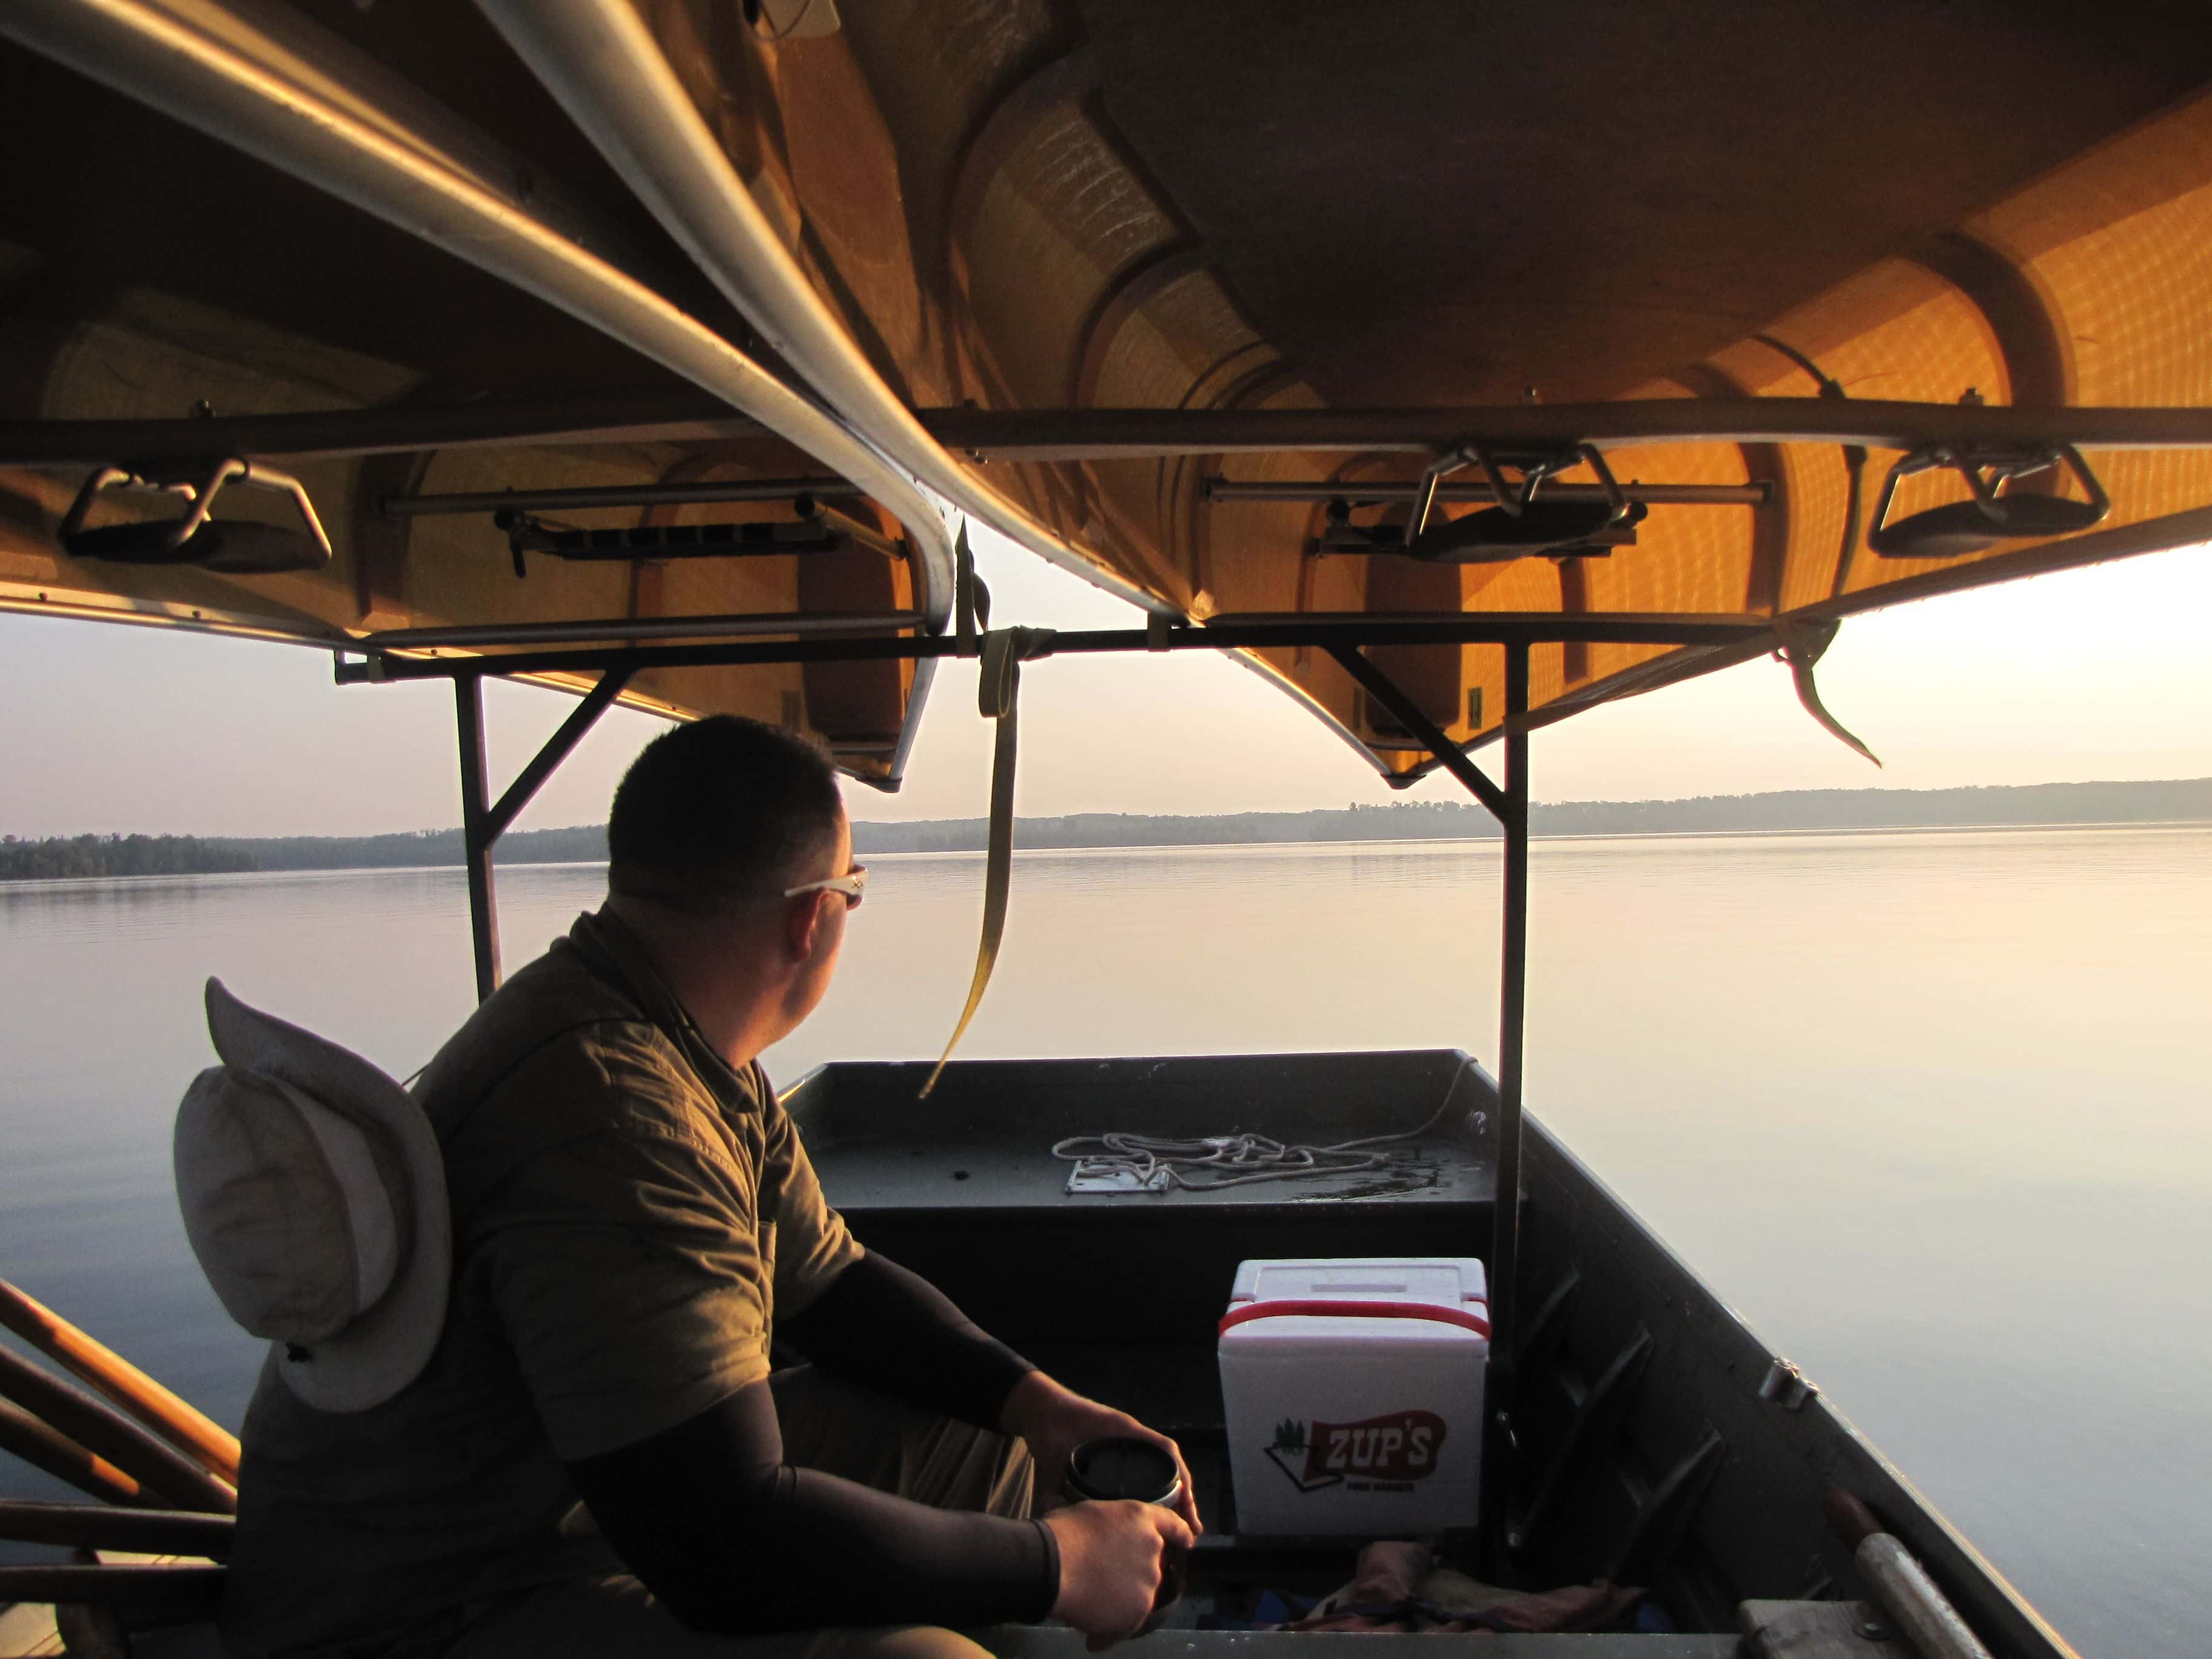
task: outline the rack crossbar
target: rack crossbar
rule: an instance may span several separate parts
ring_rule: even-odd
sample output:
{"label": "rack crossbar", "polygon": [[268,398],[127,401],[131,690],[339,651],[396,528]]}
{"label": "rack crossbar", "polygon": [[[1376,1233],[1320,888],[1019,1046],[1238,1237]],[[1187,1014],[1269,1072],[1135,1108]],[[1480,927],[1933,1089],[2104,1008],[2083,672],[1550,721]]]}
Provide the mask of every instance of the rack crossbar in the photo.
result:
{"label": "rack crossbar", "polygon": [[744,638],[886,634],[919,626],[923,619],[917,611],[799,614],[745,613],[653,617],[620,617],[544,623],[470,624],[382,630],[365,635],[350,647],[373,653],[440,649],[474,650],[511,646],[659,639]]}
{"label": "rack crossbar", "polygon": [[[977,460],[1094,460],[1248,453],[1397,453],[1429,456],[1473,441],[1503,449],[1676,442],[1842,444],[1908,451],[1938,445],[2030,447],[2069,443],[2081,449],[2212,447],[2212,408],[1978,405],[1855,398],[1680,398],[1573,404],[1399,409],[1228,410],[922,408],[912,411],[921,428],[940,444]],[[477,446],[727,442],[766,435],[763,426],[715,399],[689,391],[418,408],[385,408],[207,418],[0,421],[0,466],[163,465],[238,456],[304,459]]]}
{"label": "rack crossbar", "polygon": [[[1055,634],[1042,656],[1107,654],[1165,650],[1255,650],[1419,644],[1499,645],[1563,642],[1707,646],[1745,643],[1771,634],[1773,623],[1763,617],[1633,613],[1489,613],[1459,617],[1235,620],[1202,627],[1070,631]],[[583,648],[447,657],[384,654],[367,661],[338,657],[338,683],[447,678],[468,673],[535,675],[729,665],[943,658],[964,654],[955,635],[908,635],[895,637],[744,639],[656,647],[603,643]],[[351,649],[391,653],[428,643],[404,630],[356,641]]]}
{"label": "rack crossbar", "polygon": [[[1417,483],[1339,481],[1239,481],[1215,476],[1206,480],[1203,494],[1209,501],[1316,503],[1340,500],[1353,505],[1407,503],[1418,500],[1422,487]],[[1738,484],[1682,484],[1631,483],[1623,483],[1620,494],[1628,501],[1650,505],[1768,505],[1774,488],[1767,480]],[[1500,499],[1495,487],[1486,481],[1439,483],[1434,487],[1433,501],[1447,502],[1494,502]],[[1601,485],[1565,484],[1547,481],[1540,492],[1545,501],[1603,501],[1611,499]]]}
{"label": "rack crossbar", "polygon": [[810,495],[820,498],[845,497],[861,494],[857,485],[836,477],[787,477],[712,482],[505,490],[410,495],[386,495],[379,504],[379,510],[390,516],[409,517],[508,511],[565,511],[772,501]]}

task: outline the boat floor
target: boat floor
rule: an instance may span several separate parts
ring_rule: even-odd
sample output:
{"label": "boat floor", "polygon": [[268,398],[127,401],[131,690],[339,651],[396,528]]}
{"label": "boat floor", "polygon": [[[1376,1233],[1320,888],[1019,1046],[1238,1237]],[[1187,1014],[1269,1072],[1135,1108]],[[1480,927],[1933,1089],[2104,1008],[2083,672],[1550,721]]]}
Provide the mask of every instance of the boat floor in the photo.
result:
{"label": "boat floor", "polygon": [[[1592,1633],[1526,1634],[1487,1633],[1420,1638],[1443,1645],[1433,1650],[1448,1654],[1455,1644],[1474,1644],[1471,1652],[1486,1659],[1731,1659],[1740,1650],[1736,1636],[1711,1634],[1650,1635]],[[1354,1659],[1372,1650],[1373,1635],[1185,1631],[1164,1628],[1127,1648],[1133,1659]],[[1000,1659],[1091,1659],[1084,1638],[1075,1630],[1048,1626],[1002,1626],[970,1632],[981,1646]],[[21,1607],[0,1610],[0,1659],[58,1659],[64,1651],[48,1609]],[[210,1625],[196,1625],[133,1633],[131,1659],[226,1659]],[[610,1654],[605,1659],[632,1659],[632,1656]]]}

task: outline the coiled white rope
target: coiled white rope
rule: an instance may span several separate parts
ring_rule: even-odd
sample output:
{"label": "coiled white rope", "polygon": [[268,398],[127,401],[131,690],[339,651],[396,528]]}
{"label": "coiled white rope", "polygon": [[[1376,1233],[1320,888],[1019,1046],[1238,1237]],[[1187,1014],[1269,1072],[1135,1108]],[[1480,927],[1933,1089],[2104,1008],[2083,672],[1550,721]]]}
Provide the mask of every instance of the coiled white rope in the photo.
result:
{"label": "coiled white rope", "polygon": [[[1252,1133],[1182,1139],[1119,1131],[1066,1138],[1053,1146],[1054,1158],[1077,1164],[1079,1174],[1095,1176],[1124,1176],[1136,1183],[1135,1190],[1158,1193],[1176,1188],[1201,1193],[1249,1184],[1389,1170],[1397,1167],[1403,1155],[1389,1149],[1416,1139],[1435,1128],[1450,1106],[1449,1095],[1444,1107],[1422,1125],[1409,1131],[1326,1145],[1286,1143]],[[1470,1127],[1479,1132],[1485,1115],[1470,1113]]]}

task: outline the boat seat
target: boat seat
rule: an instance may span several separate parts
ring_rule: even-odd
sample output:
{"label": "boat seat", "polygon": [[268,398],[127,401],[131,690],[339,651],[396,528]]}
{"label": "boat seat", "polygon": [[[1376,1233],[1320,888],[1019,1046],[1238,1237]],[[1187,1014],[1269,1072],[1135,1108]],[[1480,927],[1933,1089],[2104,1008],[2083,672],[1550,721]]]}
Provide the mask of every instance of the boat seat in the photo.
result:
{"label": "boat seat", "polygon": [[[1455,1650],[1465,1645],[1468,1659],[1735,1659],[1740,1650],[1735,1633],[1481,1633],[1425,1634],[1395,1638],[1418,1642],[1425,1659],[1455,1659]],[[1146,1659],[1373,1659],[1376,1643],[1395,1638],[1374,1633],[1251,1632],[1163,1629],[1147,1637],[1131,1652]],[[979,1644],[999,1659],[1089,1659],[1084,1637],[1075,1630],[1054,1626],[1002,1626],[969,1632]]]}

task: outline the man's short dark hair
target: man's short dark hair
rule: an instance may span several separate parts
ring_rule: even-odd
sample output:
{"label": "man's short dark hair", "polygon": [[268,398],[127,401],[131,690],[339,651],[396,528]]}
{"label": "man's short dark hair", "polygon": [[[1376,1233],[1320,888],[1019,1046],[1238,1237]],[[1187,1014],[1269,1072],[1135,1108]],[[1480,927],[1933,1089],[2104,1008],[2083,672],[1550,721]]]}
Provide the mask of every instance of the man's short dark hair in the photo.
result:
{"label": "man's short dark hair", "polygon": [[609,821],[610,888],[619,896],[659,900],[708,913],[734,908],[830,872],[811,868],[831,848],[844,810],[834,766],[826,750],[805,736],[748,718],[720,714],[677,727],[650,742],[630,765],[616,791]]}

